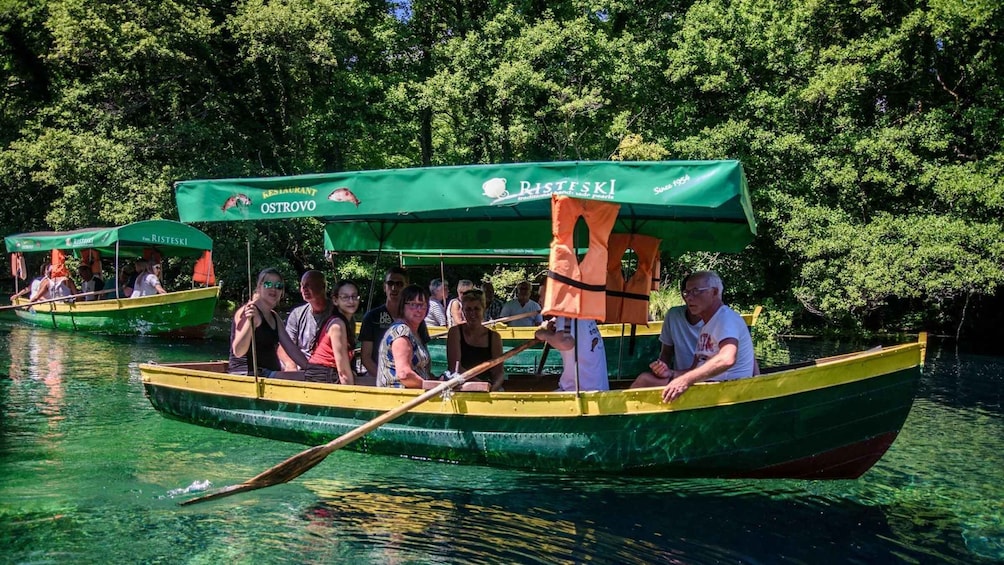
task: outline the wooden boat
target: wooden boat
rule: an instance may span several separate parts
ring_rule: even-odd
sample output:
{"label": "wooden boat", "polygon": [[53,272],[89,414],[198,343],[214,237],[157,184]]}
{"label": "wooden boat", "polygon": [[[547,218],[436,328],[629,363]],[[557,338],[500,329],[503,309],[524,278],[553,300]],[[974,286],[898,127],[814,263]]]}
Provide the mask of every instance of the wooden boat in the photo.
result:
{"label": "wooden boat", "polygon": [[[348,446],[362,452],[561,473],[623,473],[681,477],[760,477],[853,478],[878,461],[897,435],[912,405],[927,342],[923,334],[916,343],[844,355],[736,381],[697,384],[669,405],[661,401],[661,388],[623,390],[629,380],[614,381],[614,390],[599,392],[553,392],[556,378],[512,375],[503,392],[459,391],[440,401],[421,402],[421,391],[307,383],[295,380],[227,375],[225,362],[140,366],[143,383],[152,404],[164,414],[193,423],[276,439],[318,445],[379,417],[398,416]],[[378,251],[394,253],[440,249],[445,254],[537,249],[552,236],[551,202],[554,195],[619,204],[614,231],[660,238],[668,255],[692,251],[739,252],[756,233],[745,177],[737,161],[695,162],[588,162],[516,164],[353,172],[273,178],[185,181],[175,186],[182,221],[226,221],[315,216],[325,220],[325,248],[353,253]],[[634,378],[636,371],[619,368],[621,377]],[[516,340],[522,330],[507,331],[505,337]],[[289,461],[274,468],[285,477]]]}
{"label": "wooden boat", "polygon": [[[431,400],[346,447],[360,452],[559,473],[610,473],[655,475],[665,477],[725,477],[839,479],[859,477],[877,461],[894,441],[911,408],[926,347],[926,335],[914,343],[843,355],[735,381],[697,384],[673,403],[661,403],[659,388],[576,393],[536,392],[532,379],[512,379],[504,392],[456,392],[441,401]],[[153,407],[169,416],[202,425],[274,439],[313,445],[322,444],[419,395],[423,391],[362,386],[344,386],[224,374],[226,362],[140,366],[143,384]]]}
{"label": "wooden boat", "polygon": [[[145,297],[125,298],[116,287],[105,291],[97,301],[46,299],[33,304],[25,297],[13,299],[12,306],[19,318],[31,324],[59,329],[130,335],[167,335],[198,336],[203,334],[214,313],[220,290],[220,286],[208,286]],[[148,220],[113,228],[87,228],[63,232],[39,232],[16,234],[5,238],[7,250],[13,254],[51,252],[55,250],[72,252],[81,255],[96,250],[96,256],[114,257],[114,270],[119,273],[119,260],[139,258],[151,254],[186,257],[204,257],[203,264],[211,265],[212,240],[203,232],[180,222],[165,220]]]}

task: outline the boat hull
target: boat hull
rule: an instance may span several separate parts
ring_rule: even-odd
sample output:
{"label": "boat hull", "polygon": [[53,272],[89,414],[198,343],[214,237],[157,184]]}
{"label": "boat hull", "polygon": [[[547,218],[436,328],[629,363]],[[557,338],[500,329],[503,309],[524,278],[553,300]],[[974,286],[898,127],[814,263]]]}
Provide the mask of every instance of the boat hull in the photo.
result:
{"label": "boat hull", "polygon": [[[671,405],[660,402],[660,389],[619,390],[578,394],[541,392],[455,393],[448,400],[430,400],[346,447],[361,452],[557,473],[608,473],[684,477],[782,477],[824,479],[855,478],[872,466],[892,443],[909,413],[919,379],[923,342],[737,381],[697,384]],[[420,391],[334,385],[245,377],[200,370],[198,365],[181,366],[143,365],[141,371],[146,392],[153,405],[166,415],[197,424],[286,441],[315,445],[324,443],[415,397]]]}
{"label": "boat hull", "polygon": [[[58,329],[122,335],[181,335],[195,337],[202,335],[212,318],[217,303],[220,287],[216,286],[136,298],[110,298],[92,301],[62,302],[46,302],[30,308],[20,308],[15,311],[19,318],[34,325]],[[25,300],[17,300],[13,304],[26,304]]]}

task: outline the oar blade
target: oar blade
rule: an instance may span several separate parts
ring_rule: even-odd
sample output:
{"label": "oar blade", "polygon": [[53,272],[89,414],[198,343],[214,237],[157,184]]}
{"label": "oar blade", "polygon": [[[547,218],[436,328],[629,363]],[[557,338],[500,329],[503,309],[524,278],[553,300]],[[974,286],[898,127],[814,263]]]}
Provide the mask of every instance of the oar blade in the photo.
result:
{"label": "oar blade", "polygon": [[310,448],[272,467],[249,480],[242,483],[221,488],[198,497],[181,502],[180,505],[185,506],[217,499],[240,493],[285,483],[301,475],[321,462],[332,450],[329,443]]}

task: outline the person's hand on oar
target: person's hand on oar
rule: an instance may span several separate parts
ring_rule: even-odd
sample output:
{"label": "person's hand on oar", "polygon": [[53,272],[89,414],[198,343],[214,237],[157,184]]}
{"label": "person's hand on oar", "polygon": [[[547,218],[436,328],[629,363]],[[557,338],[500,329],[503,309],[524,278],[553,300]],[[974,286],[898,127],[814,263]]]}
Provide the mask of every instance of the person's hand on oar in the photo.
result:
{"label": "person's hand on oar", "polygon": [[401,416],[445,391],[458,386],[464,382],[492,368],[537,343],[534,338],[516,347],[499,357],[479,364],[462,374],[458,375],[398,407],[385,413],[323,445],[312,447],[290,458],[243,483],[229,486],[199,497],[182,502],[181,505],[188,505],[224,497],[241,492],[259,489],[287,482],[301,475],[322,461],[330,454],[375,429]]}

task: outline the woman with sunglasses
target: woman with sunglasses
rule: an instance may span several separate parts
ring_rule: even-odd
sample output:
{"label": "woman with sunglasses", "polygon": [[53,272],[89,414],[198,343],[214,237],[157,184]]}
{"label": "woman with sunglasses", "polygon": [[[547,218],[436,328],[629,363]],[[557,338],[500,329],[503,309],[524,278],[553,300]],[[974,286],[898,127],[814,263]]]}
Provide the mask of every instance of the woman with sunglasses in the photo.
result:
{"label": "woman with sunglasses", "polygon": [[255,363],[260,376],[270,377],[274,373],[283,370],[276,350],[281,346],[293,361],[303,368],[309,364],[307,358],[290,338],[280,317],[274,310],[283,296],[285,286],[279,272],[273,268],[266,268],[258,274],[256,290],[251,300],[236,310],[231,327],[231,347],[228,372],[232,374],[253,375]]}
{"label": "woman with sunglasses", "polygon": [[158,294],[166,294],[166,291],[161,284],[159,278],[161,271],[161,264],[155,263],[151,267],[149,261],[144,259],[136,260],[136,266],[137,272],[135,282],[130,297],[135,297],[152,296]]}
{"label": "woman with sunglasses", "polygon": [[376,386],[403,388],[422,388],[424,380],[430,379],[431,363],[428,351],[419,336],[420,328],[428,311],[429,289],[416,285],[410,285],[402,291],[394,323],[388,328],[379,345]]}
{"label": "woman with sunglasses", "polygon": [[[487,302],[482,290],[469,290],[460,296],[466,323],[450,328],[447,339],[447,350],[448,368],[457,372],[464,372],[481,363],[502,356],[502,341],[499,333],[483,325],[482,321]],[[476,378],[489,383],[492,391],[500,390],[505,380],[504,367],[500,364],[489,371],[481,374]]]}
{"label": "woman with sunglasses", "polygon": [[356,341],[354,317],[359,305],[359,295],[357,286],[349,281],[343,281],[334,287],[333,296],[336,308],[319,329],[315,337],[315,344],[311,349],[310,365],[305,369],[305,377],[307,381],[335,383],[346,385],[354,384],[355,375],[352,368]]}

